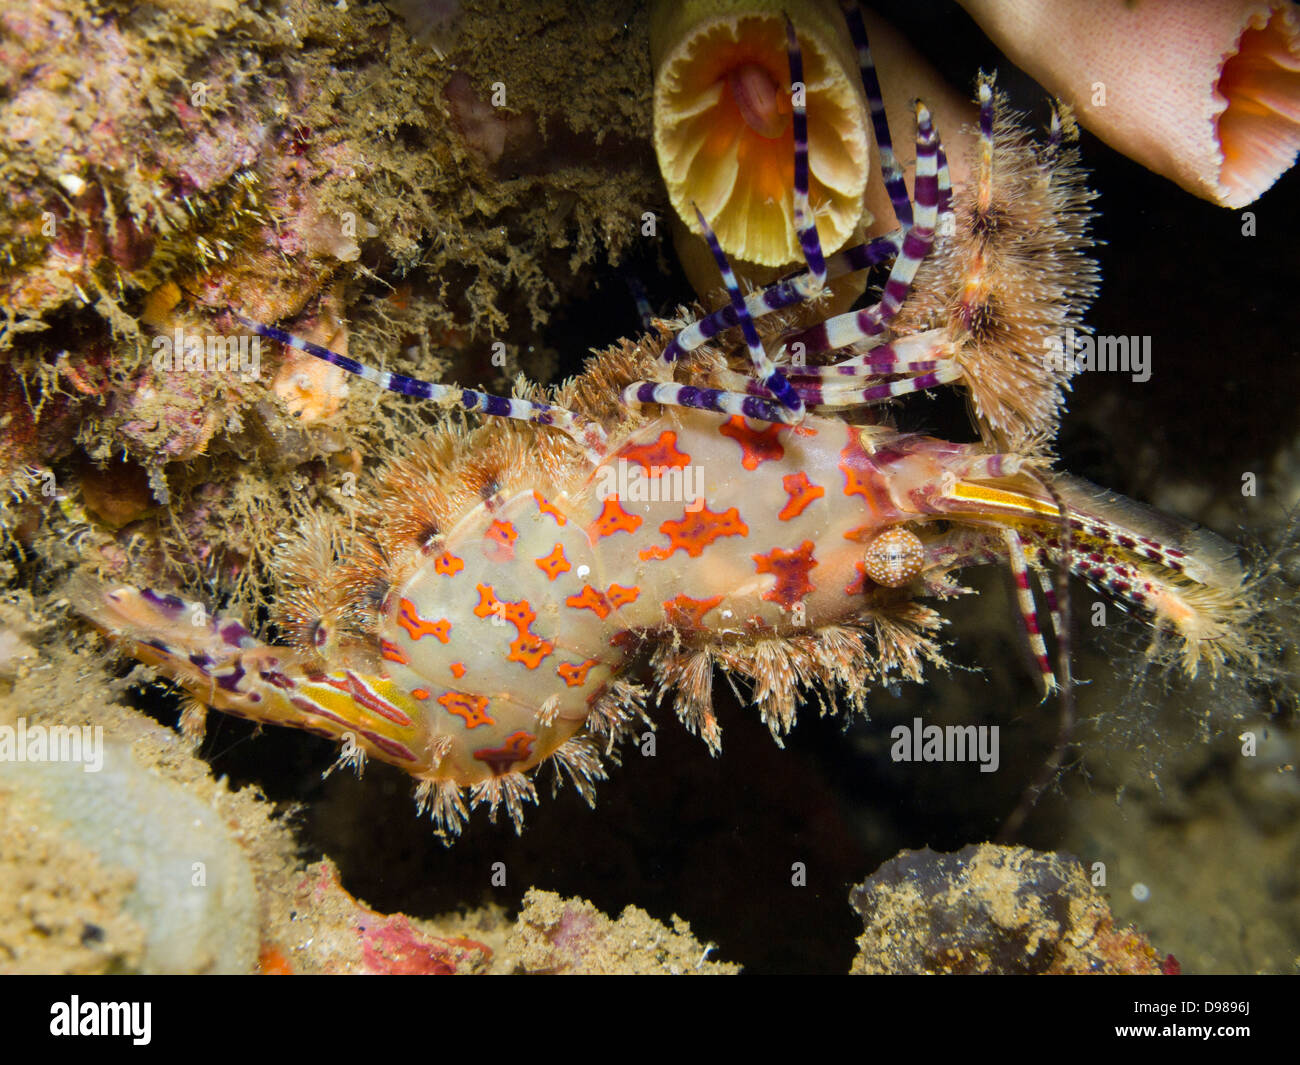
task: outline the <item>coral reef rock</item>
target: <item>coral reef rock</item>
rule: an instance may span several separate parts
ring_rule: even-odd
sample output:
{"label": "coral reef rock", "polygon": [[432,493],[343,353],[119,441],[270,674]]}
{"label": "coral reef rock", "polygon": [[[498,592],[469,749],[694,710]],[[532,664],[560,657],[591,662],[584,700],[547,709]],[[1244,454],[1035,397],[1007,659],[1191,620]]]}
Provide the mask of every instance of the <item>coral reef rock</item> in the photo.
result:
{"label": "coral reef rock", "polygon": [[1177,964],[1169,958],[1163,963],[1144,935],[1132,928],[1117,928],[1106,901],[1090,884],[1081,865],[1072,856],[985,844],[969,846],[954,854],[938,854],[928,849],[901,852],[850,892],[850,902],[862,917],[866,931],[857,941],[861,951],[851,967],[852,974],[1158,974]]}
{"label": "coral reef rock", "polygon": [[611,920],[584,899],[564,899],[555,893],[534,889],[529,890],[508,947],[524,972],[557,974],[728,975],[739,973],[739,965],[708,959],[712,948],[700,944],[682,919],[674,916],[672,929],[665,926],[634,906],[628,906],[617,921]]}
{"label": "coral reef rock", "polygon": [[386,915],[375,912],[342,888],[334,864],[326,860],[308,867],[298,887],[291,916],[294,932],[287,957],[278,947],[264,948],[259,968],[265,974],[328,973],[415,975],[465,975],[487,971],[494,952],[490,945],[455,934],[447,935],[432,922],[408,917],[402,914]]}

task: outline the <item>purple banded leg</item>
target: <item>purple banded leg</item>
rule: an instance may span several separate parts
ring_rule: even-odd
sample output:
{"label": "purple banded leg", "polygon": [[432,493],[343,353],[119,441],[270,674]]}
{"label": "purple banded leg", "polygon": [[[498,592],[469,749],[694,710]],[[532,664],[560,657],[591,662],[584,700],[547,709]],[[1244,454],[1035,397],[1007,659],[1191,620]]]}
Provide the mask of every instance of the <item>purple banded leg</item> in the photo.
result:
{"label": "purple banded leg", "polygon": [[803,404],[782,373],[772,363],[763,348],[728,260],[711,228],[697,207],[696,213],[730,296],[732,308],[738,320],[746,343],[754,373],[760,385],[766,390],[784,407],[801,417],[803,412]]}
{"label": "purple banded leg", "polygon": [[[811,299],[824,288],[828,279],[877,265],[897,254],[903,243],[903,234],[890,234],[837,254],[828,261],[823,254],[809,197],[810,179],[806,106],[802,94],[793,94],[793,87],[803,84],[802,54],[793,25],[787,17],[786,28],[792,91],[792,120],[795,162],[793,197],[794,221],[806,265],[805,270],[749,296],[744,302],[744,310],[753,318]],[[664,362],[674,362],[685,353],[696,349],[726,329],[741,325],[741,316],[733,298],[731,305],[684,329],[671,341],[661,356]]]}
{"label": "purple banded leg", "polygon": [[880,86],[869,45],[866,29],[856,0],[842,0],[841,4],[856,51],[880,159],[883,179],[898,221],[906,229],[913,225],[913,216],[902,169],[894,153]]}
{"label": "purple banded leg", "polygon": [[1040,570],[1034,570],[1037,578],[1039,589],[1047,606],[1052,622],[1053,629],[1059,636],[1065,629],[1062,612],[1056,592],[1045,573]]}
{"label": "purple banded leg", "polygon": [[1045,697],[1056,689],[1056,679],[1049,661],[1030,586],[1028,568],[1023,544],[1019,535],[1013,529],[1003,528],[1003,538],[1006,546],[1008,559],[1015,583],[1018,604],[1029,640],[1031,650],[1034,655]]}
{"label": "purple banded leg", "polygon": [[1054,588],[1040,575],[1044,585],[1044,596],[1051,612],[1057,643],[1058,668],[1060,672],[1062,721],[1058,749],[1063,752],[1073,727],[1073,683],[1070,642],[1071,605],[1069,579],[1072,557],[1072,548],[1070,534],[1070,511],[1064,499],[1049,478],[1039,478],[1039,482],[1052,498],[1058,509],[1057,537],[1061,545],[1061,554],[1056,566]]}
{"label": "purple banded leg", "polygon": [[802,409],[796,414],[767,397],[673,383],[661,383],[642,381],[627,386],[622,393],[623,402],[630,407],[650,403],[710,411],[730,415],[741,415],[756,421],[793,425],[803,417]]}
{"label": "purple banded leg", "polygon": [[[916,392],[955,383],[964,377],[962,369],[954,360],[919,360],[883,373],[868,373],[861,376],[868,378],[882,378],[907,371],[910,375],[897,380],[887,381],[878,380],[869,385],[841,383],[830,379],[792,379],[791,384],[807,408],[843,408],[883,402]],[[723,373],[716,376],[717,383],[739,394],[765,396],[766,392],[753,380],[738,374]]]}
{"label": "purple banded leg", "polygon": [[[943,330],[933,330],[923,334],[915,334],[878,347],[849,363],[823,367],[785,367],[790,383],[807,405],[830,406],[850,406],[881,401],[919,390],[953,382],[962,376],[961,368],[951,355]],[[765,394],[756,381],[739,373],[723,372],[715,375],[715,383],[724,389],[756,395]],[[1008,469],[992,474],[982,473],[985,465],[972,466],[976,476],[1002,476],[1014,471]],[[884,379],[909,374],[905,380],[891,382]]]}
{"label": "purple banded leg", "polygon": [[956,382],[963,376],[960,366],[954,361],[943,360],[933,370],[897,380],[889,381],[863,388],[850,388],[834,385],[796,383],[795,388],[808,407],[837,408],[858,406],[881,402]]}
{"label": "purple banded leg", "polygon": [[787,376],[797,387],[807,379],[832,382],[845,378],[856,378],[893,375],[911,372],[926,372],[952,356],[953,350],[945,329],[937,329],[902,337],[874,347],[862,354],[833,365],[809,367],[784,367]]}
{"label": "purple banded leg", "polygon": [[1016,475],[1025,468],[1025,462],[1020,456],[1008,453],[994,453],[970,458],[961,463],[955,471],[962,480],[995,480]]}
{"label": "purple banded leg", "polygon": [[[827,278],[834,278],[882,264],[896,256],[903,245],[904,235],[897,231],[855,247],[840,251],[826,260]],[[736,327],[739,323],[734,307],[729,305],[679,330],[660,357],[666,362],[673,362],[705,345],[727,329]],[[744,305],[752,319],[805,302],[805,271],[747,295]]]}
{"label": "purple banded leg", "polygon": [[[921,376],[936,373],[941,376],[940,384],[951,383],[962,376],[961,367],[953,360],[929,359],[896,364],[893,368],[881,371],[865,367],[849,367],[862,372],[840,378],[814,376],[789,378],[791,385],[804,402],[822,405],[834,404],[843,398],[861,394],[866,390],[900,382],[887,382],[886,378],[909,375],[908,380],[917,380]],[[750,395],[766,396],[767,392],[753,379],[742,374],[724,371],[713,375],[714,382],[723,389]],[[906,388],[887,395],[883,392],[873,398],[891,398],[916,389]],[[922,388],[934,387],[931,383],[921,384]]]}
{"label": "purple banded leg", "polygon": [[557,429],[575,440],[597,460],[605,455],[606,433],[600,425],[560,407],[424,381],[398,374],[380,371],[283,330],[254,321],[236,313],[235,318],[258,335],[312,355],[349,373],[371,382],[386,390],[489,416],[517,419]]}
{"label": "purple banded leg", "polygon": [[808,270],[796,282],[805,298],[811,298],[823,289],[827,280],[827,270],[809,198],[810,174],[808,151],[808,127],[805,102],[806,88],[803,81],[802,55],[793,24],[787,15],[785,20],[792,93],[792,121],[795,158],[793,192],[794,224]]}
{"label": "purple banded leg", "polygon": [[[906,242],[906,232],[898,231],[837,253],[825,260],[823,280],[818,283],[810,269],[749,295],[744,303],[752,319],[803,302],[827,280],[876,266],[899,254]],[[881,161],[883,176],[900,222],[906,227],[912,227],[913,214],[902,171],[895,156],[865,30],[855,5],[846,1],[844,7],[858,53]],[[682,329],[668,344],[661,357],[666,362],[673,362],[740,324],[734,308],[730,305]],[[951,185],[946,157],[940,144],[936,147],[937,209],[942,213],[951,209]],[[807,196],[806,114],[801,115],[804,132],[801,174],[798,129],[796,125],[796,226],[798,222],[800,187]],[[801,79],[802,63],[796,37],[791,55],[792,83]],[[793,28],[787,27],[788,42]],[[814,225],[810,237],[817,238]]]}
{"label": "purple banded leg", "polygon": [[787,346],[802,342],[806,355],[835,350],[880,335],[901,306],[920,265],[932,248],[938,217],[939,190],[938,171],[939,140],[933,128],[930,113],[923,103],[917,102],[916,222],[906,233],[902,250],[895,262],[879,303],[863,310],[836,316],[818,325],[784,338]]}
{"label": "purple banded leg", "polygon": [[994,132],[994,107],[993,76],[981,76],[978,86],[978,96],[980,117],[979,158],[977,185],[977,214],[982,217],[988,210],[991,203],[993,184]]}
{"label": "purple banded leg", "polygon": [[901,251],[906,233],[900,229],[873,239],[866,243],[842,250],[826,259],[828,279],[880,265],[894,257]]}
{"label": "purple banded leg", "polygon": [[951,178],[947,159],[941,142],[937,150],[937,178],[938,200],[938,212],[941,216],[952,212],[952,193]]}

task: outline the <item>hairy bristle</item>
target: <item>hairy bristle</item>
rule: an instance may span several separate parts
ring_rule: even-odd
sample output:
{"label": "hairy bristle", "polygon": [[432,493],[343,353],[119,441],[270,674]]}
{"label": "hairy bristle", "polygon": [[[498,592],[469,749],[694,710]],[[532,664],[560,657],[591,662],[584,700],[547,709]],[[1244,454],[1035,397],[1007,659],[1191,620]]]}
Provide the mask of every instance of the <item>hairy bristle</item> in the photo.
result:
{"label": "hairy bristle", "polygon": [[1003,450],[1033,451],[1055,435],[1070,373],[1047,358],[1052,342],[1060,343],[1067,328],[1082,329],[1082,315],[1096,294],[1100,274],[1088,254],[1092,193],[1085,187],[1076,149],[1059,144],[1036,145],[1026,136],[1019,116],[1007,109],[1005,95],[996,92],[991,179],[985,195],[975,196],[972,189],[955,200],[955,226],[941,234],[935,250],[920,269],[911,297],[896,320],[900,334],[947,325],[956,341],[956,353],[986,442]]}
{"label": "hairy bristle", "polygon": [[599,747],[590,736],[579,734],[571,738],[558,748],[553,756],[556,770],[553,792],[557,790],[566,776],[590,807],[595,807],[595,785],[608,778],[602,762]]}
{"label": "hairy bristle", "polygon": [[661,700],[671,692],[674,697],[674,710],[680,722],[691,733],[700,737],[705,743],[711,755],[716,757],[721,751],[721,727],[713,711],[712,700],[714,653],[711,648],[679,652],[666,640],[657,647],[652,662],[657,680],[657,698]]}
{"label": "hairy bristle", "polygon": [[535,788],[531,779],[520,772],[512,771],[471,786],[470,807],[475,808],[481,805],[488,805],[490,821],[495,822],[499,807],[503,807],[510,818],[517,834],[522,832],[524,815],[523,808],[525,803],[536,803],[537,799]]}
{"label": "hairy bristle", "polygon": [[429,811],[437,833],[447,844],[459,835],[469,815],[462,788],[453,781],[445,779],[431,780],[426,779],[419,782],[415,792],[415,797],[418,815]]}
{"label": "hairy bristle", "polygon": [[[282,541],[272,566],[280,586],[274,618],[294,648],[326,658],[336,646],[350,620],[351,610],[350,596],[345,581],[347,547],[343,531],[336,519],[320,511],[304,519],[295,532]],[[360,636],[363,630],[352,625],[353,635]]]}

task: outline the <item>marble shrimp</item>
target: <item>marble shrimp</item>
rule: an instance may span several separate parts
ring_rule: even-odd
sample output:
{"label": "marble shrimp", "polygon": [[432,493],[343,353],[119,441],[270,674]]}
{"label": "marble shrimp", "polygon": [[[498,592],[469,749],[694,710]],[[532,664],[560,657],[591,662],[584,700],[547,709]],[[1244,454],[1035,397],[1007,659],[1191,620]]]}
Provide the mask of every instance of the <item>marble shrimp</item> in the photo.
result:
{"label": "marble shrimp", "polygon": [[[923,102],[916,105],[917,161],[912,197],[894,157],[864,32],[853,26],[882,167],[900,225],[896,233],[825,259],[808,196],[807,119],[794,93],[794,218],[807,269],[744,297],[703,217],[730,299],[721,311],[614,346],[553,392],[500,396],[380,372],[269,325],[240,319],[253,333],[315,355],[380,387],[484,418],[473,430],[448,421],[389,462],[347,522],[321,515],[299,529],[276,563],[283,592],[273,611],[287,643],[265,644],[240,623],[173,594],[83,580],[72,596],[83,615],[194,696],[181,727],[201,737],[205,708],[324,735],[341,743],[341,762],[378,759],[406,770],[444,839],[457,835],[474,805],[504,810],[519,829],[524,805],[537,798],[531,770],[548,761],[590,801],[622,739],[645,728],[647,699],[672,695],[678,718],[716,754],[722,738],[711,695],[716,665],[752,682],[753,701],[778,742],[793,725],[804,688],[862,711],[868,689],[944,665],[937,602],[965,592],[956,575],[970,565],[1008,565],[1045,694],[1056,686],[1030,577],[1067,569],[1147,617],[1164,650],[1189,673],[1247,657],[1248,584],[1226,541],[1053,470],[1040,441],[1054,432],[1061,382],[1035,380],[1028,354],[1000,366],[982,345],[999,292],[994,268],[1067,272],[1048,326],[1076,313],[1068,300],[1091,283],[1076,224],[1063,223],[1065,250],[1047,267],[1031,255],[1008,266],[996,240],[1014,239],[1015,174],[1056,186],[1067,208],[1084,200],[1056,137],[1040,152],[1009,126],[989,81],[980,83],[978,186],[966,202],[955,202],[942,147]],[[891,428],[881,405],[944,385],[970,391],[981,441],[958,444]],[[830,276],[892,261],[880,300],[863,310],[816,322],[816,300]],[[657,693],[632,682],[629,666],[648,655]],[[795,358],[796,346],[848,355],[826,366]],[[800,44],[787,21],[791,86],[801,82]]]}

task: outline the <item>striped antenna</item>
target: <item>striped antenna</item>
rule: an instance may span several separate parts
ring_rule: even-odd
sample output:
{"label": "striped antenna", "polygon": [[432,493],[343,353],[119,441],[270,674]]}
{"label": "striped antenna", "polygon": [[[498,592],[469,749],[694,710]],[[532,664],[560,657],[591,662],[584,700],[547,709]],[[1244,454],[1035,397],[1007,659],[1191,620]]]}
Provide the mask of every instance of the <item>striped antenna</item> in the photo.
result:
{"label": "striped antenna", "polygon": [[863,86],[866,95],[877,146],[880,156],[884,182],[900,226],[907,228],[913,224],[913,216],[902,169],[895,156],[883,102],[883,96],[870,49],[866,29],[858,4],[853,0],[842,0],[841,4],[857,53]]}
{"label": "striped antenna", "polygon": [[641,326],[646,331],[657,331],[654,324],[654,311],[649,301],[645,287],[637,277],[627,274],[624,279],[627,287],[635,302]]}
{"label": "striped antenna", "polygon": [[[897,255],[902,246],[904,237],[902,231],[894,231],[866,243],[842,250],[826,260],[828,278],[834,278],[885,263]],[[672,339],[662,354],[663,361],[673,362],[700,348],[727,329],[737,327],[740,322],[732,305],[728,305],[682,329]],[[806,299],[805,290],[809,284],[803,272],[751,293],[745,298],[745,305],[750,317],[755,318],[801,303]]]}
{"label": "striped antenna", "polygon": [[939,164],[940,143],[933,126],[930,112],[923,102],[917,101],[917,153],[915,187],[916,211],[914,224],[905,232],[902,250],[894,263],[879,303],[860,311],[843,314],[786,338],[786,345],[801,342],[807,355],[836,350],[882,334],[888,321],[896,315],[908,293],[917,271],[933,246],[938,219],[940,195]]}
{"label": "striped antenna", "polygon": [[805,299],[824,289],[828,275],[809,197],[810,171],[808,152],[808,127],[806,109],[806,86],[803,80],[802,55],[794,26],[787,14],[785,18],[792,98],[792,120],[795,158],[793,195],[794,223],[808,269],[798,282],[804,290]]}
{"label": "striped antenna", "polygon": [[[639,381],[625,387],[621,395],[624,403],[630,406],[649,403],[703,410],[730,415],[740,415],[752,420],[778,424],[792,424],[803,417],[802,407],[798,412],[789,411],[768,397],[674,383]],[[748,381],[752,388],[757,382]]]}
{"label": "striped antenna", "polygon": [[978,96],[980,116],[979,158],[977,211],[981,216],[987,212],[991,203],[993,179],[992,175],[994,144],[994,106],[993,75],[985,75],[981,72],[978,84]]}
{"label": "striped antenna", "polygon": [[558,406],[499,396],[474,390],[439,384],[372,368],[356,360],[275,327],[252,320],[233,311],[235,319],[258,335],[311,355],[389,391],[488,416],[511,418],[554,428],[571,437],[595,458],[604,457],[607,434],[600,425]]}
{"label": "striped antenna", "polygon": [[696,214],[720,271],[748,349],[754,373],[762,385],[782,406],[800,416],[803,411],[803,404],[782,373],[771,362],[762,346],[731,266],[714,233],[699,208],[695,207]]}
{"label": "striped antenna", "polygon": [[1035,660],[1044,697],[1056,690],[1057,682],[1049,661],[1031,589],[1024,547],[1020,537],[1014,529],[1007,527],[1002,532],[1015,585],[1015,591],[1022,619]]}

